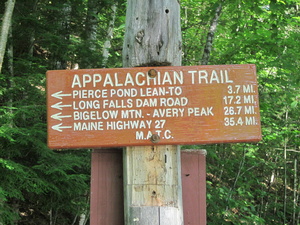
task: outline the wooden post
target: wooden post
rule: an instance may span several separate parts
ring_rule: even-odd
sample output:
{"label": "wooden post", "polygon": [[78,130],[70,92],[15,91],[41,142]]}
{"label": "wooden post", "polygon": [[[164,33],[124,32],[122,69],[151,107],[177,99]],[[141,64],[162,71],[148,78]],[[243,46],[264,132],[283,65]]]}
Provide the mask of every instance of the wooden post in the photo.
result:
{"label": "wooden post", "polygon": [[[144,225],[149,224],[166,224],[179,225],[183,224],[182,194],[181,177],[180,150],[179,146],[160,146],[153,143],[153,146],[137,147],[127,147],[124,151],[123,159],[124,181],[124,200],[125,224],[129,225],[136,224]],[[126,19],[126,30],[123,48],[123,67],[150,66],[181,66],[181,38],[180,15],[180,6],[178,0],[128,0]]]}
{"label": "wooden post", "polygon": [[128,0],[126,16],[126,30],[123,47],[123,67],[148,66],[166,66],[170,65],[175,66],[180,66],[181,64],[182,53],[181,49],[182,45],[180,19],[180,6],[178,0]]}
{"label": "wooden post", "polygon": [[127,147],[124,153],[124,169],[125,197],[124,201],[125,207],[125,224],[178,224],[183,224],[182,205],[182,195],[181,182],[180,151],[179,146],[173,146]]}

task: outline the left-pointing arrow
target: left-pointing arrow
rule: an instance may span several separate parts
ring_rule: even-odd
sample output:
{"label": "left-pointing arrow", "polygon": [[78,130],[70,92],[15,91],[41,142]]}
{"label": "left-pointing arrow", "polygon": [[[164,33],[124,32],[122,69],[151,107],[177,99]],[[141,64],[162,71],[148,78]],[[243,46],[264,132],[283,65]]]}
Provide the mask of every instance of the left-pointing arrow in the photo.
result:
{"label": "left-pointing arrow", "polygon": [[52,126],[52,129],[56,130],[60,132],[64,131],[61,129],[69,129],[73,127],[71,126],[62,126],[62,123]]}
{"label": "left-pointing arrow", "polygon": [[62,102],[59,102],[55,104],[50,107],[55,108],[61,110],[66,107],[72,107],[72,105],[62,105]]}
{"label": "left-pointing arrow", "polygon": [[70,115],[62,115],[61,111],[60,113],[55,114],[51,116],[51,118],[61,121],[62,121],[63,118],[68,118],[72,116]]}
{"label": "left-pointing arrow", "polygon": [[60,99],[62,99],[62,97],[69,96],[71,96],[71,94],[62,94],[63,91],[58,91],[60,92],[57,92],[51,95],[53,97]]}

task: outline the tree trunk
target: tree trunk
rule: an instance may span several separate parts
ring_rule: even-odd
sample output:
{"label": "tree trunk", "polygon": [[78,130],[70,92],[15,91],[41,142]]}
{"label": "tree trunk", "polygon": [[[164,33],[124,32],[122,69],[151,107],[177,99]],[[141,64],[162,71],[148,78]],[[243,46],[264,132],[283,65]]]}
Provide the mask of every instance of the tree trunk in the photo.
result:
{"label": "tree trunk", "polygon": [[297,158],[295,158],[294,161],[294,184],[293,199],[293,224],[297,224],[296,222],[296,218],[297,202],[297,186],[298,188],[297,181],[298,183],[297,178]]}
{"label": "tree trunk", "polygon": [[[13,36],[12,31],[12,26],[10,26],[9,31],[9,37],[10,41],[8,43],[7,52],[8,70],[10,77],[9,82],[9,86],[12,91],[15,87],[14,76],[14,71],[13,56],[14,58],[13,49],[13,44],[12,40]],[[14,123],[14,119],[12,115],[14,114],[13,109],[13,103],[14,101],[13,96],[14,95],[10,94],[9,101],[8,103],[10,115],[12,116],[10,122],[9,121],[9,125],[12,129]]]}
{"label": "tree trunk", "polygon": [[209,62],[211,52],[213,43],[214,36],[217,29],[218,22],[222,11],[222,3],[220,3],[218,7],[216,9],[214,17],[211,23],[209,31],[207,35],[207,39],[205,49],[204,47],[204,52],[202,58],[201,65],[207,65]]}
{"label": "tree trunk", "polygon": [[86,35],[86,39],[89,43],[90,49],[92,51],[96,49],[95,46],[94,42],[97,40],[97,32],[98,20],[96,16],[98,11],[97,9],[98,1],[96,0],[88,0],[88,8],[86,22],[86,31],[85,29]]}
{"label": "tree trunk", "polygon": [[13,12],[15,3],[15,0],[7,0],[6,5],[5,13],[3,17],[0,40],[0,73],[1,73],[4,56],[9,32]]}
{"label": "tree trunk", "polygon": [[[125,224],[129,225],[136,224],[145,225],[143,224],[179,225],[183,224],[182,194],[181,177],[180,150],[179,146],[156,146],[128,147],[124,150],[123,161],[124,170]],[[181,45],[180,6],[178,1],[174,0],[154,0],[150,1],[144,0],[128,0],[126,19],[126,30],[123,48],[123,67],[150,66],[161,66],[168,65],[177,66],[181,65]]]}
{"label": "tree trunk", "polygon": [[[288,143],[287,137],[285,137],[284,142],[284,196],[283,213],[283,224],[286,224],[286,220],[287,220],[286,216],[287,212],[287,141]],[[285,122],[287,125],[288,115],[288,111],[286,111],[285,116]]]}
{"label": "tree trunk", "polygon": [[[29,48],[28,53],[30,58],[33,57],[34,51],[35,37],[36,31],[36,27],[33,25],[32,25],[28,32],[29,40]],[[32,7],[32,12],[33,14],[37,12],[37,8],[38,2],[40,0],[35,0]]]}
{"label": "tree trunk", "polygon": [[[99,4],[99,0],[88,0],[88,6],[87,15],[85,23],[85,37],[89,54],[92,56],[96,50],[97,35],[98,21],[97,15],[98,13],[98,9],[97,5]],[[82,66],[86,68],[90,68],[94,67],[96,62],[94,61],[93,56],[92,59],[86,59],[88,60],[84,62]]]}
{"label": "tree trunk", "polygon": [[109,54],[109,50],[111,47],[111,40],[113,36],[114,26],[116,14],[117,7],[117,3],[114,3],[112,7],[111,6],[112,12],[112,17],[109,24],[107,35],[107,37],[103,47],[103,54],[102,67],[105,68],[108,60]]}

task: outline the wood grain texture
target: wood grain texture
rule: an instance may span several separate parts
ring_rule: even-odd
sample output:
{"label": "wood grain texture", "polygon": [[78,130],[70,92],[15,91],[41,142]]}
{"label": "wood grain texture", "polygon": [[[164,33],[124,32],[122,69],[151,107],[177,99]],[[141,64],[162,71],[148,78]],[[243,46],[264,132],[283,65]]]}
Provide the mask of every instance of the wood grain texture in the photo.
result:
{"label": "wood grain texture", "polygon": [[[125,202],[125,218],[126,224],[183,224],[182,205],[182,198],[180,158],[180,151],[179,146],[169,145],[165,146],[151,146],[127,147],[124,151],[124,180]],[[158,223],[154,223],[157,219]]]}
{"label": "wood grain texture", "polygon": [[181,57],[182,53],[181,49],[182,43],[181,37],[180,16],[180,6],[177,0],[153,0],[149,1],[143,0],[129,0],[127,5],[126,22],[126,30],[123,48],[123,67],[148,66],[146,65],[157,66],[166,66],[170,65],[177,66],[181,66]]}
{"label": "wood grain texture", "polygon": [[[123,163],[124,177],[124,195],[125,225],[139,224],[142,225],[148,224],[172,225],[179,225],[183,224],[182,198],[180,153],[179,146],[163,145],[159,146],[132,147],[127,147],[124,151]],[[123,67],[152,66],[181,66],[181,45],[180,6],[177,0],[127,0],[126,25],[126,29],[123,47]],[[173,221],[169,220],[173,217]]]}

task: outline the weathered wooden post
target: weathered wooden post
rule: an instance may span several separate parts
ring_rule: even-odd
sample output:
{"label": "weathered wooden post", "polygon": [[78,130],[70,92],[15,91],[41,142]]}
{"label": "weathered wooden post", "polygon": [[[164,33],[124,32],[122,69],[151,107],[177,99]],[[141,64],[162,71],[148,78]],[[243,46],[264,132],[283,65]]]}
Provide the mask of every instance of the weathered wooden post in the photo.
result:
{"label": "weathered wooden post", "polygon": [[181,64],[182,53],[181,49],[182,41],[181,37],[180,14],[180,6],[178,0],[154,0],[150,1],[146,0],[128,0],[126,16],[126,30],[123,47],[123,67],[148,66],[166,66],[170,65],[175,66],[180,66]]}
{"label": "weathered wooden post", "polygon": [[[123,163],[124,167],[125,213],[125,224],[129,225],[136,224],[183,224],[182,197],[181,175],[180,152],[179,146],[171,145],[163,145],[161,146],[128,147],[124,150]],[[178,0],[128,0],[126,19],[126,30],[123,48],[123,67],[152,66],[181,66],[181,38],[180,15],[180,6]],[[155,142],[159,141],[159,135],[154,133],[151,141]]]}

